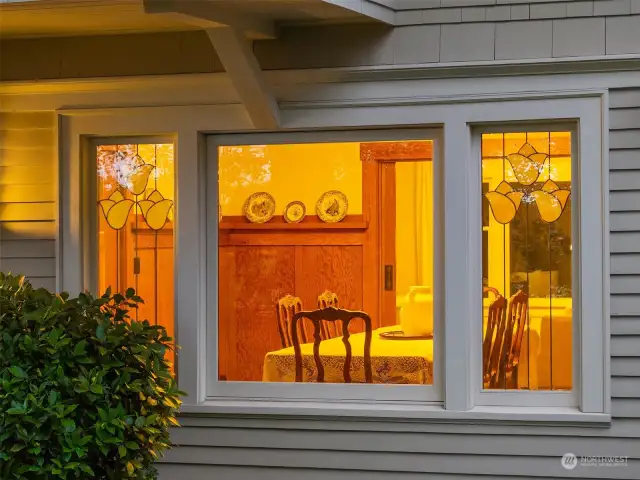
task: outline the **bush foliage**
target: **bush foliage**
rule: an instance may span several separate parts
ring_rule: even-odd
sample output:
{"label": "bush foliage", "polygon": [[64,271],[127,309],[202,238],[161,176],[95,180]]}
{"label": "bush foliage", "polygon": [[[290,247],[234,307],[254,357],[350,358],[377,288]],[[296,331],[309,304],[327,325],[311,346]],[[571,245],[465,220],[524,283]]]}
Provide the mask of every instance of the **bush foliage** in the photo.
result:
{"label": "bush foliage", "polygon": [[169,427],[177,424],[175,416],[180,403],[178,390],[165,354],[172,342],[163,327],[135,321],[127,313],[142,301],[131,288],[124,295],[107,293],[97,299],[86,292],[75,298],[34,288],[24,278],[0,273],[0,479],[152,479],[157,477],[153,464],[163,450],[170,446]]}

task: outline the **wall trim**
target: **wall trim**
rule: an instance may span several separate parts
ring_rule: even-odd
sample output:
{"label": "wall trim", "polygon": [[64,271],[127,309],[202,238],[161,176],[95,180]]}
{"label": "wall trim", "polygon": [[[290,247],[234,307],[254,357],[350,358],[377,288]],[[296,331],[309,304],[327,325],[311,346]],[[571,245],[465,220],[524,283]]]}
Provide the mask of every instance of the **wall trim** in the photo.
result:
{"label": "wall trim", "polygon": [[[527,59],[514,61],[495,61],[386,65],[290,70],[268,70],[264,72],[269,84],[278,85],[356,82],[402,80],[530,75],[545,75],[620,72],[634,72],[640,70],[640,54],[587,57]],[[137,88],[206,87],[210,89],[231,87],[231,83],[226,73],[195,73],[189,74],[130,76],[124,77],[98,77],[75,79],[32,80],[5,82],[0,83],[0,96],[35,94],[39,95],[56,93],[117,91]]]}

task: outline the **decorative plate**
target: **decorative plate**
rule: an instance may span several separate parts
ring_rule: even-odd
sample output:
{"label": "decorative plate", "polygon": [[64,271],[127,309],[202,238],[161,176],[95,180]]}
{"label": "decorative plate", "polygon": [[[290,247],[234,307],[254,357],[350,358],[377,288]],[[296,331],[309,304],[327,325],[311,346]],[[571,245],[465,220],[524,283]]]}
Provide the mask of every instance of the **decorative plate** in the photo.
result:
{"label": "decorative plate", "polygon": [[274,215],[276,206],[274,198],[269,193],[263,192],[258,192],[253,194],[245,201],[243,209],[245,215],[248,220],[253,223],[264,223],[270,220]]}
{"label": "decorative plate", "polygon": [[316,213],[321,220],[327,223],[338,223],[346,217],[348,208],[348,201],[346,195],[339,191],[333,190],[324,193],[317,202],[316,207]]}
{"label": "decorative plate", "polygon": [[289,203],[286,207],[284,211],[284,220],[288,223],[297,223],[301,221],[305,217],[306,213],[306,208],[304,204],[300,201],[294,201]]}
{"label": "decorative plate", "polygon": [[433,338],[433,335],[413,336],[405,335],[403,331],[399,330],[392,331],[388,331],[379,333],[380,338],[391,340],[406,340],[425,339],[429,339]]}

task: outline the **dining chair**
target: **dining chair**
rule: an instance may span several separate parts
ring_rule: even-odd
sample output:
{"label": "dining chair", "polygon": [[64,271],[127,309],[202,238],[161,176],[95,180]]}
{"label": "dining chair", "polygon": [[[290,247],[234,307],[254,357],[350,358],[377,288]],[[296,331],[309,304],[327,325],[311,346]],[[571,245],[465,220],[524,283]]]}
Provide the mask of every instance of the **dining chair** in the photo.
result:
{"label": "dining chair", "polygon": [[324,383],[324,370],[319,351],[320,344],[322,340],[321,334],[322,322],[334,322],[341,321],[343,325],[342,339],[346,350],[343,373],[345,383],[351,383],[350,371],[352,358],[352,349],[349,339],[350,335],[348,327],[350,322],[354,319],[362,319],[365,325],[365,337],[363,357],[366,383],[373,383],[371,358],[372,323],[369,315],[361,311],[352,311],[331,306],[313,311],[301,311],[294,314],[291,326],[291,330],[295,356],[295,382],[302,382],[302,357],[299,339],[297,333],[299,320],[307,319],[312,322],[314,329],[313,355],[317,371],[317,382]]}
{"label": "dining chair", "polygon": [[[339,308],[339,303],[337,295],[329,290],[326,290],[318,296],[318,309],[323,309],[329,307]],[[321,325],[321,339],[325,340],[339,336],[338,327],[342,328],[342,322],[331,322],[323,321]]]}
{"label": "dining chair", "polygon": [[[277,300],[277,315],[278,327],[282,345],[282,349],[293,346],[291,331],[291,324],[294,315],[302,310],[302,304],[300,298],[299,298],[289,294]],[[303,344],[307,342],[305,330],[300,328],[299,337]]]}
{"label": "dining chair", "polygon": [[501,350],[504,337],[506,319],[507,301],[497,290],[493,289],[491,291],[496,297],[489,307],[488,314],[487,325],[483,342],[483,380],[484,388],[494,388],[497,380],[499,360]]}
{"label": "dining chair", "polygon": [[518,369],[524,331],[528,320],[528,296],[524,291],[520,290],[509,299],[505,336],[501,353],[499,372],[498,387],[508,389],[518,389]]}

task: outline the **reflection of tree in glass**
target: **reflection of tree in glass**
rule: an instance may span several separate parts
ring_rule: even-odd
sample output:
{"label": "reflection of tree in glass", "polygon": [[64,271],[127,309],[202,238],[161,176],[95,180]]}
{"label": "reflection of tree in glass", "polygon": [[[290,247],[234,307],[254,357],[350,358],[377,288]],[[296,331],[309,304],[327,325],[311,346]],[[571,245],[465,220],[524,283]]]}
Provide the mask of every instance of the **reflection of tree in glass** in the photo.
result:
{"label": "reflection of tree in glass", "polygon": [[[558,272],[557,285],[550,285],[548,291],[555,297],[571,297],[571,199],[568,200],[564,211],[557,221],[550,224],[541,220],[535,203],[529,200],[531,191],[538,190],[541,186],[537,183],[528,187],[518,184],[512,184],[513,189],[524,193],[523,202],[515,217],[509,226],[510,242],[510,267],[512,283],[512,294],[520,288],[528,292],[528,278],[519,278],[518,274],[526,273],[530,274],[535,271],[552,272]],[[571,182],[557,182],[559,187],[565,189],[571,189]]]}
{"label": "reflection of tree in glass", "polygon": [[337,165],[333,170],[333,177],[336,181],[340,181],[344,179],[346,174],[345,169],[343,165]]}
{"label": "reflection of tree in glass", "polygon": [[[271,180],[271,161],[267,158],[265,150],[269,147],[263,146],[236,146],[232,147],[220,147],[221,156],[227,161],[219,163],[219,180],[220,184],[225,185],[231,190],[253,186],[263,185]],[[220,203],[225,206],[230,202],[232,193],[228,195],[220,194]]]}

